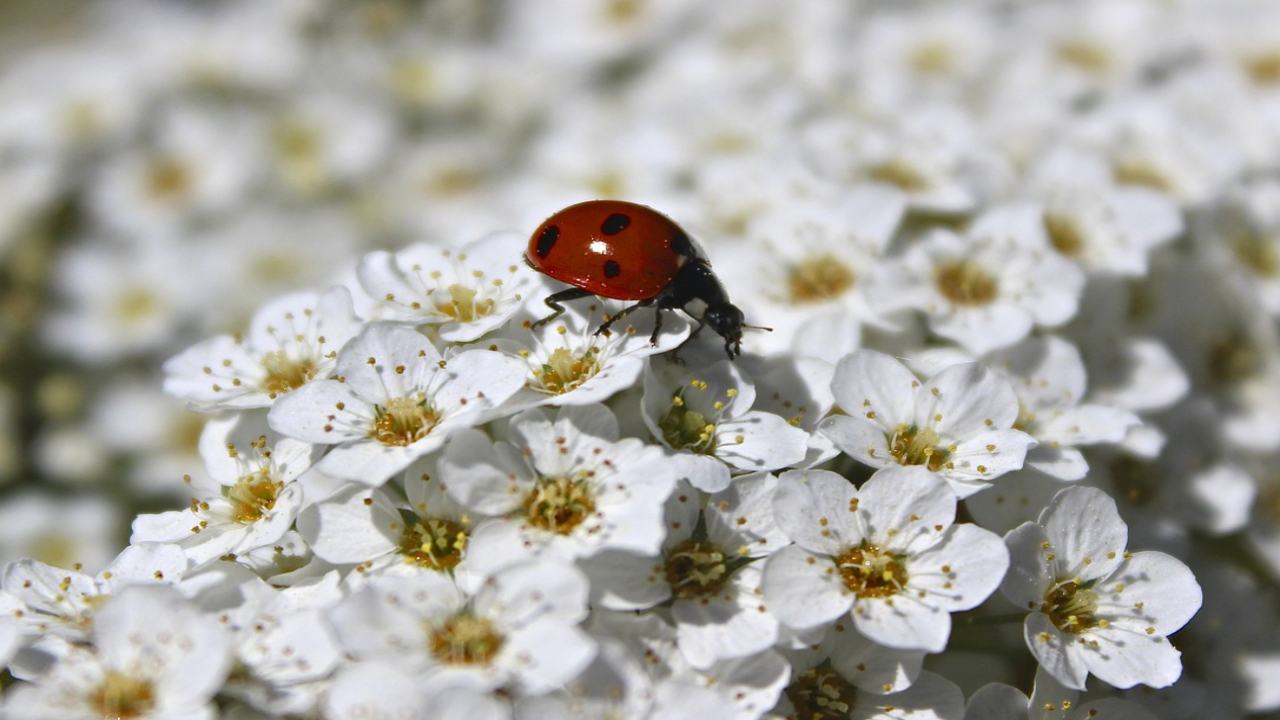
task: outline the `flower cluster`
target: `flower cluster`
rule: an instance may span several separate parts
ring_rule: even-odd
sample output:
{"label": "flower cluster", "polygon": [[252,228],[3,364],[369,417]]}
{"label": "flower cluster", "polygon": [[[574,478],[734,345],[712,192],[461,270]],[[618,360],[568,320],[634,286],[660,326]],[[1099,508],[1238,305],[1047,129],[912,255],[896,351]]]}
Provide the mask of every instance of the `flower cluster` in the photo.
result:
{"label": "flower cluster", "polygon": [[[116,490],[132,516],[128,545],[115,554],[109,501],[28,495],[0,500],[0,655],[9,674],[0,713],[17,718],[743,718],[898,720],[1233,718],[1280,709],[1280,638],[1274,620],[1280,550],[1280,11],[1263,0],[832,3],[825,0],[759,0],[729,7],[664,0],[241,2],[180,4],[125,0],[92,5],[79,41],[30,54],[0,81],[0,290],[6,322],[0,332],[0,460],[48,481]],[[695,239],[752,325],[733,360],[693,314],[640,309],[597,333],[622,302],[583,297],[547,324],[545,298],[564,287],[523,261],[529,232],[559,207],[592,197],[639,201],[672,216]]]}

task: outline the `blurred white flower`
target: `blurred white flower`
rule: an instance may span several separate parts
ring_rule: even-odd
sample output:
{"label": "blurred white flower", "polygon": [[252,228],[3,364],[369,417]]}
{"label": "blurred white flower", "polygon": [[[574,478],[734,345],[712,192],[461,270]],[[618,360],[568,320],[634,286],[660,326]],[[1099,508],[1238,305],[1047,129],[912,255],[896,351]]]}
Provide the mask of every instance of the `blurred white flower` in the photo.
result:
{"label": "blurred white flower", "polygon": [[1136,703],[1120,699],[1108,698],[1080,701],[1079,692],[1062,685],[1049,673],[1040,668],[1036,674],[1034,688],[1030,699],[1018,689],[999,683],[991,683],[980,688],[971,696],[964,716],[965,720],[1040,720],[1047,713],[1059,713],[1062,720],[1155,720],[1155,716]]}

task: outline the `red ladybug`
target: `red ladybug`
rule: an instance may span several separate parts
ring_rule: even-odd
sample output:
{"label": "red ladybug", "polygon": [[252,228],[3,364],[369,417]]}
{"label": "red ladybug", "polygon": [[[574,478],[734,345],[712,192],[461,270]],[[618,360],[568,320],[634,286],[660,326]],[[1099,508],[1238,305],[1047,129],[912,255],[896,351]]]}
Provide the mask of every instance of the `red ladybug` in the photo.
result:
{"label": "red ladybug", "polygon": [[657,312],[650,343],[656,346],[664,311],[680,309],[699,322],[691,339],[707,324],[723,338],[729,358],[739,355],[744,316],[741,310],[729,302],[724,288],[689,237],[675,222],[649,207],[624,201],[594,200],[571,205],[548,218],[532,234],[524,257],[532,268],[574,287],[551,294],[545,301],[554,313],[533,323],[534,327],[547,323],[565,311],[560,302],[591,296],[637,301],[606,320],[596,332],[605,332],[612,324],[640,307],[653,306]]}

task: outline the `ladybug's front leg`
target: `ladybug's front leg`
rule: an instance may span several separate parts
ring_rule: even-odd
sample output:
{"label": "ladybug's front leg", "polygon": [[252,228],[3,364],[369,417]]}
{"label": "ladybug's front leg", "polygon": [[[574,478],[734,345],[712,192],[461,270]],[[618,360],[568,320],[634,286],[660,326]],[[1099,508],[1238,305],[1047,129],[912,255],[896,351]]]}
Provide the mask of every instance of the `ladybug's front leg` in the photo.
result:
{"label": "ladybug's front leg", "polygon": [[625,317],[635,310],[642,307],[646,307],[652,304],[652,299],[638,302],[621,310],[617,313],[607,318],[603,324],[595,331],[594,335],[600,335],[606,332],[614,322]]}
{"label": "ladybug's front leg", "polygon": [[574,287],[557,292],[547,297],[543,302],[554,311],[552,314],[533,322],[530,327],[535,329],[551,321],[565,312],[566,308],[559,303],[594,295],[592,292],[579,288]]}

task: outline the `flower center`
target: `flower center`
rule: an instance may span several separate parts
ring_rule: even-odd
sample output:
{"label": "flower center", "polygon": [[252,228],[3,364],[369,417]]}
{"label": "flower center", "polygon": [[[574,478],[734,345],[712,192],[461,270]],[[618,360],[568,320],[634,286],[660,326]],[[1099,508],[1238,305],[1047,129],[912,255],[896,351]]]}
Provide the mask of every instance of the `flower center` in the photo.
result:
{"label": "flower center", "polygon": [[533,390],[557,396],[577,388],[597,373],[602,368],[595,346],[590,346],[580,354],[575,353],[566,348],[558,348],[551,353],[541,367],[533,370],[534,381]]}
{"label": "flower center", "polygon": [[448,301],[437,302],[435,306],[438,311],[461,322],[468,322],[492,314],[495,304],[493,299],[483,299],[477,302],[476,298],[479,293],[475,290],[456,283],[448,286],[447,291],[449,295]]}
{"label": "flower center", "polygon": [[75,564],[76,560],[77,545],[72,538],[67,535],[56,532],[45,532],[37,536],[32,543],[29,551],[30,557],[36,560],[55,567],[70,568]]}
{"label": "flower center", "polygon": [[1103,47],[1098,44],[1085,39],[1065,40],[1055,48],[1057,57],[1066,64],[1086,73],[1096,75],[1102,75],[1111,68],[1112,60],[1110,53]]}
{"label": "flower center", "polygon": [[955,70],[956,60],[956,53],[950,44],[938,38],[934,38],[915,46],[910,52],[908,58],[908,63],[913,70],[921,74],[943,76],[951,74]]}
{"label": "flower center", "polygon": [[715,545],[709,542],[689,540],[674,547],[666,553],[665,570],[665,577],[675,597],[685,599],[711,596],[717,593],[729,578],[729,574],[725,554]]}
{"label": "flower center", "polygon": [[891,596],[901,591],[906,585],[908,576],[901,557],[869,543],[861,546],[847,549],[833,559],[846,587],[859,597],[880,598]]}
{"label": "flower center", "polygon": [[237,523],[251,524],[259,521],[273,508],[282,485],[271,476],[265,468],[261,471],[241,477],[233,486],[224,490],[225,496],[232,506],[232,517]]}
{"label": "flower center", "polygon": [[1255,84],[1262,85],[1269,85],[1280,84],[1280,51],[1273,50],[1251,54],[1242,59],[1242,63],[1246,72]]}
{"label": "flower center", "polygon": [[1263,277],[1272,278],[1280,275],[1280,253],[1277,253],[1277,243],[1257,232],[1247,229],[1239,229],[1231,235],[1231,244],[1239,261],[1255,274]]}
{"label": "flower center", "polygon": [[900,465],[924,465],[931,471],[935,472],[945,467],[949,467],[948,462],[952,449],[940,445],[941,440],[936,431],[929,428],[920,428],[914,425],[899,425],[889,440],[889,450],[891,454]]}
{"label": "flower center", "polygon": [[1105,622],[1093,616],[1097,609],[1098,594],[1091,590],[1094,582],[1082,582],[1073,579],[1056,584],[1046,594],[1040,610],[1048,616],[1055,626],[1064,632],[1078,634]]}
{"label": "flower center", "polygon": [[1085,244],[1085,236],[1079,224],[1069,217],[1058,213],[1046,213],[1043,222],[1050,244],[1060,253],[1069,257],[1078,257],[1083,251]]}
{"label": "flower center", "polygon": [[525,498],[523,509],[529,524],[542,530],[567,536],[595,511],[595,500],[592,488],[587,480],[561,477],[539,479],[534,488]]}
{"label": "flower center", "polygon": [[1142,506],[1154,500],[1159,491],[1159,478],[1155,468],[1152,464],[1128,457],[1121,457],[1113,462],[1110,467],[1112,482],[1120,497],[1131,505]]}
{"label": "flower center", "polygon": [[453,665],[489,665],[493,659],[505,643],[505,638],[497,631],[489,620],[466,613],[462,613],[452,617],[443,624],[431,632],[430,649],[433,656],[442,663]]}
{"label": "flower center", "polygon": [[383,405],[375,406],[374,427],[370,436],[385,445],[400,446],[407,446],[427,436],[439,421],[439,416],[423,395],[418,397],[391,398]]}
{"label": "flower center", "polygon": [[145,189],[149,196],[158,201],[165,201],[174,200],[184,195],[189,191],[193,179],[191,173],[184,163],[174,158],[166,157],[161,157],[153,160],[148,167],[145,180]]}
{"label": "flower center", "polygon": [[709,421],[705,415],[688,407],[683,399],[683,387],[673,395],[671,406],[658,423],[665,440],[672,448],[681,449],[700,454],[714,454],[716,448],[715,423]]}
{"label": "flower center", "polygon": [[115,315],[124,325],[136,325],[142,323],[156,314],[160,307],[160,302],[154,293],[144,287],[135,287],[126,290],[115,298],[114,307]]}
{"label": "flower center", "polygon": [[400,540],[400,553],[405,556],[406,561],[427,569],[442,571],[451,570],[461,562],[469,538],[469,534],[463,524],[447,518],[426,518],[406,528]]}
{"label": "flower center", "polygon": [[918,168],[902,158],[895,158],[875,164],[867,168],[866,175],[871,180],[895,186],[907,192],[920,192],[929,188],[930,182],[926,175]]}
{"label": "flower center", "polygon": [[953,303],[960,305],[985,305],[994,300],[998,290],[998,283],[995,277],[974,262],[965,260],[946,263],[935,270],[935,282],[941,294]]}
{"label": "flower center", "polygon": [[801,720],[844,720],[852,716],[852,711],[856,704],[857,689],[832,669],[829,660],[798,675],[785,690],[785,694],[795,708],[795,713],[790,716]]}
{"label": "flower center", "polygon": [[266,373],[260,388],[273,399],[301,386],[315,377],[318,371],[313,359],[292,359],[284,351],[273,351],[264,355],[260,361]]}
{"label": "flower center", "polygon": [[612,23],[616,25],[626,25],[637,19],[640,15],[643,8],[640,0],[608,0],[605,7],[605,17]]}
{"label": "flower center", "polygon": [[272,139],[274,147],[279,156],[287,161],[298,162],[309,162],[317,156],[321,145],[319,134],[311,127],[304,123],[292,120],[288,120],[279,123],[273,128]]}
{"label": "flower center", "polygon": [[1210,346],[1207,359],[1207,369],[1211,378],[1221,385],[1232,385],[1246,380],[1255,375],[1261,370],[1264,361],[1258,347],[1241,333],[1235,333]]}
{"label": "flower center", "polygon": [[1175,186],[1166,173],[1149,161],[1139,158],[1120,159],[1113,163],[1112,172],[1114,180],[1118,183],[1143,186],[1171,194]]}
{"label": "flower center", "polygon": [[790,297],[793,303],[811,303],[833,299],[841,296],[854,285],[855,275],[848,265],[829,253],[826,253],[810,257],[799,263],[793,265],[789,268],[787,282]]}
{"label": "flower center", "polygon": [[148,680],[131,677],[113,670],[108,670],[101,684],[89,694],[88,701],[95,713],[108,720],[124,720],[146,716],[155,708],[155,695],[152,683]]}

